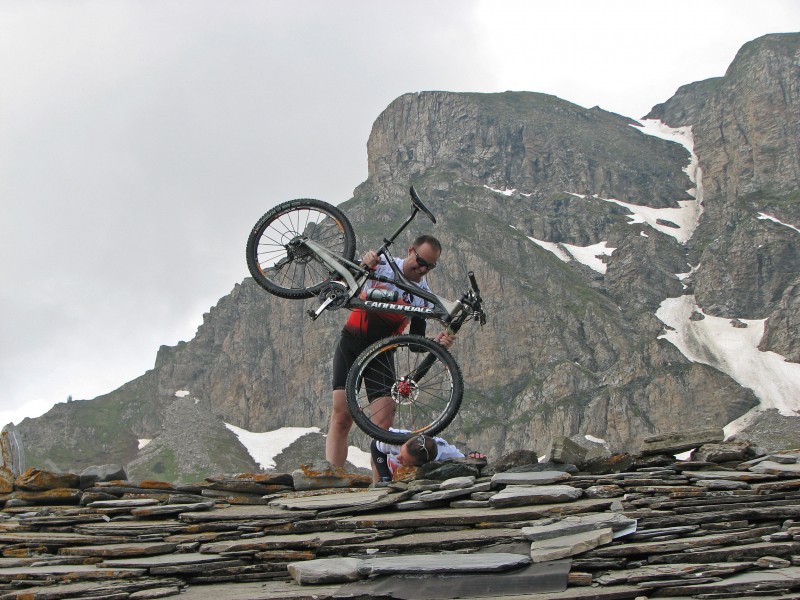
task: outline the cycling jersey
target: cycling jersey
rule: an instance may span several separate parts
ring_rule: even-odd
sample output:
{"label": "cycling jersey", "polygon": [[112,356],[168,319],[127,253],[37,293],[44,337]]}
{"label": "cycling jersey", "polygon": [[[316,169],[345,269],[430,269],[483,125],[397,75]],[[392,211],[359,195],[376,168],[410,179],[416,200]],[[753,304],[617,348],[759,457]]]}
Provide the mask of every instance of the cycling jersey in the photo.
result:
{"label": "cycling jersey", "polygon": [[[407,315],[388,311],[368,311],[361,309],[354,309],[351,313],[342,331],[356,338],[365,338],[371,341],[402,333],[411,320]],[[433,307],[431,303],[417,295],[404,291],[392,283],[374,281],[370,280],[361,292],[360,298],[365,301],[369,292],[375,289],[397,294],[397,298],[393,303],[422,307]],[[395,275],[385,257],[382,257],[375,270],[376,275],[387,278],[394,279]],[[427,292],[432,292],[424,277],[416,286]],[[396,264],[402,273],[405,259],[394,258]],[[423,325],[422,334],[425,334]]]}
{"label": "cycling jersey", "polygon": [[[378,441],[373,439],[371,443],[370,448],[373,460],[381,478],[392,478],[399,464],[396,458],[400,451],[400,445],[393,445]],[[442,438],[438,437],[433,437],[437,447],[437,455],[432,459],[435,461],[441,461],[452,459],[464,458],[464,454],[451,444]],[[406,433],[409,431],[400,429],[390,428],[389,431],[400,433]]]}

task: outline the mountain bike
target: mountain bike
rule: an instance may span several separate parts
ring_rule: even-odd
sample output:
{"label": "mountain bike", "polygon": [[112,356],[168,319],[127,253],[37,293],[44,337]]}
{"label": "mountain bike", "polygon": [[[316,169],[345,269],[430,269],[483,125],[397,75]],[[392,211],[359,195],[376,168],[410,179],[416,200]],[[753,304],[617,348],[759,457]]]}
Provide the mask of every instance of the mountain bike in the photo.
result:
{"label": "mountain bike", "polygon": [[[320,200],[298,199],[282,203],[265,214],[254,226],[247,241],[246,254],[249,271],[260,286],[272,294],[287,299],[319,298],[318,308],[307,312],[314,321],[325,311],[360,308],[370,311],[392,312],[441,322],[450,333],[455,333],[468,321],[487,322],[474,272],[468,272],[470,287],[459,300],[452,301],[419,288],[405,277],[391,255],[390,246],[420,212],[436,224],[436,219],[412,186],[410,190],[412,211],[410,215],[376,252],[392,268],[394,279],[383,277],[353,260],[355,253],[355,234],[352,226],[341,209]],[[346,392],[348,408],[357,426],[373,438],[392,444],[401,444],[414,434],[434,435],[446,428],[457,415],[463,396],[463,380],[460,369],[450,352],[436,341],[419,335],[401,334],[379,340],[361,352],[348,374]],[[426,307],[398,303],[397,292],[374,288],[362,293],[370,282],[389,283],[426,301]]]}

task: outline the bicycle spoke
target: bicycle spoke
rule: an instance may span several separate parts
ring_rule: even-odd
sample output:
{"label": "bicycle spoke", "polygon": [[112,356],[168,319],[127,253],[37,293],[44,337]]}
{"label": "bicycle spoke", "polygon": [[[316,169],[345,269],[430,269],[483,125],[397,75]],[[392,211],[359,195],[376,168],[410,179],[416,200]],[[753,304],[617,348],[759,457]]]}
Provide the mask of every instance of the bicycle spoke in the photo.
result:
{"label": "bicycle spoke", "polygon": [[263,275],[286,289],[308,289],[330,279],[332,274],[325,264],[299,244],[289,247],[290,242],[303,237],[313,240],[335,255],[342,255],[346,243],[344,231],[340,223],[322,210],[299,207],[285,212],[266,224],[256,244],[257,262]]}
{"label": "bicycle spoke", "polygon": [[[368,359],[361,368],[356,399],[359,411],[376,426],[386,421],[390,410],[394,413],[392,424],[394,428],[412,431],[428,431],[438,426],[449,412],[448,408],[452,399],[453,383],[450,372],[437,356],[432,354],[417,341],[394,345],[388,343]],[[368,400],[370,396],[374,397],[378,394],[391,394],[391,404],[385,401]],[[421,374],[416,379],[414,373]],[[391,390],[385,390],[391,384]]]}

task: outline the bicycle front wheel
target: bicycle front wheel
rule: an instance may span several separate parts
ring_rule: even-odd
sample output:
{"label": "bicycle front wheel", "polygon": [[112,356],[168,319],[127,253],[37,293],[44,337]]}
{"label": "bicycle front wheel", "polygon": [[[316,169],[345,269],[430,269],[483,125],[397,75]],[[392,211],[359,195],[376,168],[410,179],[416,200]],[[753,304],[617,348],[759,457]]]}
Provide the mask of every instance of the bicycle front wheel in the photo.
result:
{"label": "bicycle front wheel", "polygon": [[303,244],[303,240],[312,240],[336,256],[352,261],[355,251],[355,236],[352,226],[342,211],[323,201],[311,199],[297,199],[280,204],[261,217],[249,235],[246,248],[247,265],[251,274],[260,286],[276,296],[292,299],[310,298],[318,294],[324,283],[337,276],[316,254]]}
{"label": "bicycle front wheel", "polygon": [[[441,345],[425,337],[414,335],[398,335],[378,341],[362,352],[349,372],[346,387],[348,408],[357,426],[371,437],[390,444],[402,444],[413,434],[435,435],[447,427],[457,414],[463,397],[463,382],[460,370],[452,355]],[[408,433],[391,432],[390,428],[404,430]]]}

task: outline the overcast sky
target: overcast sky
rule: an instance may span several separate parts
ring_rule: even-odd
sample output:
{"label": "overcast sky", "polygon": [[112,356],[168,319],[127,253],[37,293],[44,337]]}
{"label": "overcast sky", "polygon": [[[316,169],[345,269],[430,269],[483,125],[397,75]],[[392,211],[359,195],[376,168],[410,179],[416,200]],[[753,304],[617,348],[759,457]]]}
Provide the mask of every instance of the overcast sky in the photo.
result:
{"label": "overcast sky", "polygon": [[402,2],[309,0],[253,1],[193,0],[3,0],[0,4],[0,338],[0,425],[41,414],[55,402],[91,398],[112,390],[152,368],[158,348],[192,338],[205,312],[247,275],[243,248],[251,226],[270,206],[287,199],[309,196],[342,203],[366,177],[366,142],[373,122],[392,100],[404,93],[431,90],[494,92],[521,90],[549,93],[587,107],[596,106],[638,119],[686,83],[722,75],[743,43],[767,33],[800,30],[800,3],[795,0],[572,0],[406,0]]}

